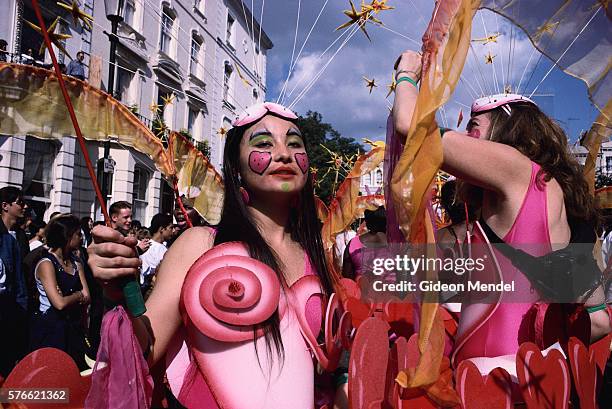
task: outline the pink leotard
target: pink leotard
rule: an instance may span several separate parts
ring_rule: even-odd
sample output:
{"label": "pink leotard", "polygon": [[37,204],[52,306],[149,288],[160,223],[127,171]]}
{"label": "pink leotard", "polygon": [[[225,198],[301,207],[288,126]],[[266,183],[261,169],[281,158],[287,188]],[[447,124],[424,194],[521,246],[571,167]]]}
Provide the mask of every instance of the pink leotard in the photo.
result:
{"label": "pink leotard", "polygon": [[355,276],[362,274],[362,260],[363,262],[362,250],[361,250],[364,246],[359,237],[360,236],[356,236],[349,241],[348,248],[350,259],[352,264],[354,268],[354,272]]}
{"label": "pink leotard", "polygon": [[[528,340],[528,334],[532,329],[525,325],[524,316],[534,302],[539,301],[539,295],[532,287],[528,279],[505,257],[501,253],[494,251],[505,282],[515,281],[515,293],[502,293],[500,302],[496,304],[479,304],[463,305],[453,360],[457,364],[462,360],[475,357],[492,357],[515,354],[521,343]],[[520,209],[512,227],[503,239],[507,243],[521,249],[534,256],[541,256],[552,251],[548,222],[546,185],[544,181],[537,183],[536,178],[541,166],[532,162],[531,180]]]}

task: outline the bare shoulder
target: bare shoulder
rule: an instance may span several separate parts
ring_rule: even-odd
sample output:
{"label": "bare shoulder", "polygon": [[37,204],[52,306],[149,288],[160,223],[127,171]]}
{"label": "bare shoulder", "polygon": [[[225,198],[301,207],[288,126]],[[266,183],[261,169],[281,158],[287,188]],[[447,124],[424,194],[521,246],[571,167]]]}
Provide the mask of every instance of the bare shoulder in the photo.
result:
{"label": "bare shoulder", "polygon": [[206,227],[195,227],[187,230],[176,240],[165,254],[158,270],[155,286],[147,302],[147,316],[150,321],[151,330],[155,337],[154,360],[158,359],[165,351],[173,335],[180,325],[179,300],[185,278],[190,268],[199,257],[214,245],[214,230]]}

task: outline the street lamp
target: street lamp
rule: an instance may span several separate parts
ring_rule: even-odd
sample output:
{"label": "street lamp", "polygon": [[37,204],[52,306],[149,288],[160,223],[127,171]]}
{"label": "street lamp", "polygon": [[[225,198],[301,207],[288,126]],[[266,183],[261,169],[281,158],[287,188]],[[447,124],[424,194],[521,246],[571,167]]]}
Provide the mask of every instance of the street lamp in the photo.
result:
{"label": "street lamp", "polygon": [[109,72],[107,90],[110,95],[113,96],[114,92],[115,69],[116,63],[116,48],[118,41],[117,31],[119,22],[123,21],[123,16],[124,0],[104,0],[107,19],[111,22],[111,33],[108,34],[110,42]]}
{"label": "street lamp", "polygon": [[[110,96],[114,98],[114,89],[116,65],[116,49],[119,39],[117,35],[118,26],[119,22],[123,21],[123,16],[124,0],[104,0],[105,9],[107,18],[111,23],[111,33],[105,33],[109,36],[110,46],[109,71],[108,78],[107,91]],[[104,157],[98,161],[98,177],[103,195],[106,201],[108,201],[108,192],[113,170],[113,163],[110,157],[110,140],[104,142]]]}

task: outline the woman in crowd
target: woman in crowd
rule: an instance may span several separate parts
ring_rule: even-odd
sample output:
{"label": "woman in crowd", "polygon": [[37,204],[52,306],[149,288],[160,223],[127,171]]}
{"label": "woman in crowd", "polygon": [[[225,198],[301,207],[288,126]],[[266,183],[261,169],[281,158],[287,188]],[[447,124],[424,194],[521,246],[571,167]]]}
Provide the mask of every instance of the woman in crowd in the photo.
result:
{"label": "woman in crowd", "polygon": [[44,232],[46,225],[46,223],[42,221],[32,221],[29,226],[30,234],[29,247],[31,251],[35,249],[44,245]]}
{"label": "woman in crowd", "polygon": [[[497,95],[479,99],[474,102],[466,134],[452,131],[445,132],[442,139],[443,151],[442,170],[456,176],[469,185],[467,201],[481,208],[481,223],[505,242],[514,246],[529,244],[524,250],[534,256],[540,256],[567,246],[571,238],[581,232],[582,242],[594,242],[594,231],[598,216],[594,201],[580,167],[568,150],[566,137],[561,128],[547,117],[534,102],[520,95]],[[506,280],[515,280],[520,302],[483,305],[479,304],[463,305],[455,347],[454,362],[473,357],[492,357],[516,353],[520,343],[526,341],[529,329],[524,323],[525,315],[533,304],[541,299],[537,291],[531,291],[531,282],[507,260],[499,260]],[[420,54],[409,51],[401,55],[393,113],[396,135],[407,135],[418,94],[415,84],[419,79]],[[591,321],[591,339],[597,339],[610,332],[610,320],[605,309],[599,307],[604,301],[602,286],[594,282],[586,299],[581,299],[589,309]],[[401,80],[404,76],[411,80]]]}
{"label": "woman in crowd", "polygon": [[[223,243],[238,241],[245,243],[251,257],[270,267],[281,286],[281,293],[287,293],[295,282],[309,274],[318,278],[321,293],[329,295],[332,291],[331,280],[326,266],[315,208],[312,182],[304,140],[296,122],[296,114],[277,104],[265,103],[253,106],[235,122],[227,137],[223,166],[225,194],[221,221],[216,229],[197,227],[186,230],[168,250],[158,270],[156,285],[146,304],[147,311],[144,316],[133,320],[134,329],[151,365],[163,357],[182,323],[179,307],[184,280],[195,261],[212,248]],[[185,389],[185,382],[179,397],[184,405],[194,401],[227,407],[256,407],[277,408],[314,406],[314,365],[302,338],[288,338],[286,330],[288,324],[277,309],[254,327],[247,325],[242,331],[253,333],[254,339],[242,342],[219,342],[198,332],[196,339],[201,353],[213,358],[216,353],[244,350],[243,358],[232,370],[231,361],[212,372],[196,374],[193,388]],[[135,240],[124,238],[109,228],[95,228],[94,243],[90,248],[90,263],[97,278],[107,283],[105,291],[108,297],[122,298],[116,278],[134,275],[138,271],[139,261],[133,250]],[[309,323],[321,322],[320,305],[297,306],[297,310],[306,308]],[[228,372],[232,378],[229,397],[220,379],[222,371]],[[320,330],[315,323],[311,329],[317,335]]]}
{"label": "woman in crowd", "polygon": [[84,362],[85,348],[85,338],[83,328],[83,310],[89,302],[89,292],[81,263],[75,253],[81,245],[81,228],[79,219],[72,215],[60,215],[50,220],[45,232],[46,241],[49,251],[38,263],[34,271],[36,285],[38,292],[38,307],[34,314],[30,330],[31,336],[31,349],[35,350],[44,347],[52,347],[60,349],[68,353],[82,370],[88,367]]}
{"label": "woman in crowd", "polygon": [[357,236],[350,240],[344,252],[343,269],[343,277],[353,278],[362,274],[368,270],[365,260],[374,258],[363,254],[367,249],[385,248],[387,244],[386,229],[386,215],[384,206],[380,206],[377,210],[373,211],[369,210],[364,211],[364,217],[367,229],[367,232]]}

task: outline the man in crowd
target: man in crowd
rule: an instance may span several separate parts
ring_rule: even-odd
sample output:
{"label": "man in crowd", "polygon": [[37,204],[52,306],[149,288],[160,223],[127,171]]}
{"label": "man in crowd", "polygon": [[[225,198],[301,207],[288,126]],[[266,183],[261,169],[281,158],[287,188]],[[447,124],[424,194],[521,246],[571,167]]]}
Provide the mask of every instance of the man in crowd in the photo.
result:
{"label": "man in crowd", "polygon": [[72,60],[68,65],[67,69],[66,74],[74,77],[81,80],[85,80],[85,67],[84,60],[85,56],[83,51],[79,51],[76,56],[76,60]]}
{"label": "man in crowd", "polygon": [[151,286],[153,278],[156,272],[158,266],[161,262],[167,250],[165,243],[169,241],[173,236],[173,222],[171,214],[159,213],[152,218],[150,229],[152,235],[150,248],[144,254],[140,256],[142,262],[141,273],[141,277],[140,281],[143,292],[146,293]]}
{"label": "man in crowd", "polygon": [[[121,233],[122,235],[127,236],[132,226],[132,205],[126,201],[119,201],[112,204],[109,209],[109,215],[111,219],[111,227]],[[139,254],[142,254],[147,251],[150,245],[150,240],[141,240],[137,246]]]}
{"label": "man in crowd", "polygon": [[22,271],[22,257],[17,240],[10,232],[16,224],[18,219],[24,216],[26,205],[21,190],[12,186],[0,188],[1,219],[0,224],[0,328],[4,328],[7,332],[0,336],[0,375],[6,377],[20,358],[24,355],[27,344],[26,328],[28,300],[24,275]]}

